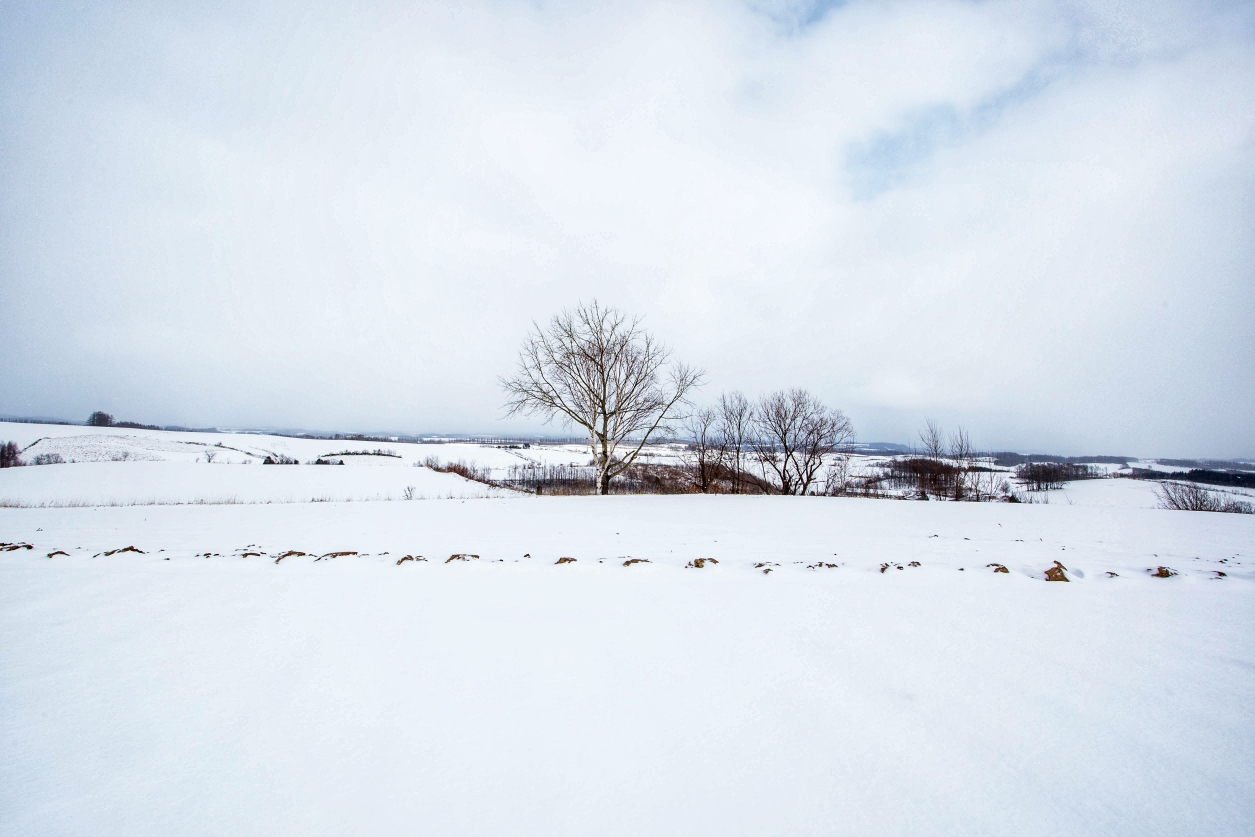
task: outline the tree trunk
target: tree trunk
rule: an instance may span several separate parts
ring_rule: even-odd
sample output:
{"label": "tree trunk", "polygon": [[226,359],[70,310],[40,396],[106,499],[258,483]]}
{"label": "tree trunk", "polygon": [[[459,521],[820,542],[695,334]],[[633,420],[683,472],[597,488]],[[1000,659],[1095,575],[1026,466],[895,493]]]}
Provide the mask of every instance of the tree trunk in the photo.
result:
{"label": "tree trunk", "polygon": [[610,454],[606,438],[603,436],[599,438],[594,437],[593,446],[596,481],[596,494],[601,495],[608,495],[609,483]]}

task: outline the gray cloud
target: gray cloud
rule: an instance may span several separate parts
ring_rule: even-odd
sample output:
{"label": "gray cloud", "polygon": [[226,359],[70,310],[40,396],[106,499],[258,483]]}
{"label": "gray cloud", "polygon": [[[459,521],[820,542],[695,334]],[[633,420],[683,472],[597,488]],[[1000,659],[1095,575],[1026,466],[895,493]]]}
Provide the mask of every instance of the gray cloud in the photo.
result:
{"label": "gray cloud", "polygon": [[1254,242],[1255,34],[1249,5],[1154,3],[848,3],[840,4],[625,4],[592,10],[582,4],[330,7],[13,5],[0,10],[0,295],[5,311],[3,413],[80,415],[98,407],[157,422],[439,431],[504,429],[495,375],[507,371],[529,322],[593,295],[636,311],[686,359],[710,370],[709,390],[806,385],[848,410],[864,439],[906,440],[926,414],[967,425],[981,446],[1184,455],[1250,455],[1255,426]]}

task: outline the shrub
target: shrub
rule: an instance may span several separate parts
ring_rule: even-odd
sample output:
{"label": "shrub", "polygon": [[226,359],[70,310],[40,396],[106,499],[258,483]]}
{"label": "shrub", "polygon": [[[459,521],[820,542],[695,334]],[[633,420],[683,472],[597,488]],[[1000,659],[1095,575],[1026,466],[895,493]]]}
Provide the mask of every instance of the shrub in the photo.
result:
{"label": "shrub", "polygon": [[0,468],[18,467],[24,464],[20,457],[20,450],[15,442],[9,441],[0,446]]}
{"label": "shrub", "polygon": [[263,464],[272,464],[295,465],[300,464],[299,461],[285,454],[276,453],[272,453],[263,460]]}
{"label": "shrub", "polygon": [[33,465],[63,464],[65,461],[61,454],[57,453],[43,453],[35,456],[31,461],[32,466]]}
{"label": "shrub", "polygon": [[424,465],[432,470],[443,473],[454,473],[466,479],[492,486],[497,485],[491,478],[490,468],[479,466],[473,461],[468,464],[460,460],[456,462],[441,463],[438,459],[429,455],[424,461]]}
{"label": "shrub", "polygon": [[1156,486],[1160,507],[1166,509],[1250,514],[1255,513],[1255,504],[1243,501],[1202,488],[1196,484],[1177,482],[1163,482]]}

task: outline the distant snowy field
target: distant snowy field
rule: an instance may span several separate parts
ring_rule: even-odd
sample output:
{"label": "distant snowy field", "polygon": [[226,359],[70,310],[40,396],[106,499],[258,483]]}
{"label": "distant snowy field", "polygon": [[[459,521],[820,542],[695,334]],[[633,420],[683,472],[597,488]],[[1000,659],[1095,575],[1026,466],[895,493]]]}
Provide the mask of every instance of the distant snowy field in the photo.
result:
{"label": "distant snowy field", "polygon": [[[390,467],[258,465],[255,456],[271,450],[306,459],[368,444],[186,434],[189,441],[221,441],[254,455],[253,465],[207,463],[177,447],[160,456],[0,470],[0,499],[123,502],[236,496],[238,504],[0,508],[0,610],[0,834],[746,834],[1244,835],[1255,831],[1255,516],[1159,511],[1146,484],[1122,479],[1075,483],[1044,506],[820,498],[666,496],[538,498],[497,490],[409,464],[444,446],[394,446],[402,461]],[[469,447],[441,455],[504,468],[516,452]],[[1043,580],[1056,560],[1067,568],[1068,584]],[[400,501],[404,486],[419,485],[427,501]],[[531,456],[579,456],[559,449]]]}

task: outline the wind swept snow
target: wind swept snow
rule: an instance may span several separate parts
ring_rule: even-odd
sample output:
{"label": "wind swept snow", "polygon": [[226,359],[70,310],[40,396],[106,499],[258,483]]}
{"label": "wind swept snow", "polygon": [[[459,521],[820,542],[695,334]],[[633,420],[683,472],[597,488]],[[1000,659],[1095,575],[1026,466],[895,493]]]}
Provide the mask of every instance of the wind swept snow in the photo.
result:
{"label": "wind swept snow", "polygon": [[[0,510],[0,781],[0,834],[656,834],[1251,834],[1255,824],[1255,518],[1123,508],[762,497],[507,498],[503,500]],[[1057,561],[1068,582],[1044,580]]]}

